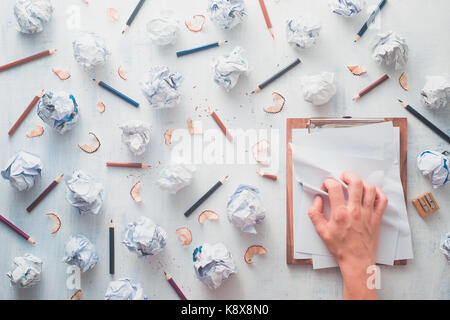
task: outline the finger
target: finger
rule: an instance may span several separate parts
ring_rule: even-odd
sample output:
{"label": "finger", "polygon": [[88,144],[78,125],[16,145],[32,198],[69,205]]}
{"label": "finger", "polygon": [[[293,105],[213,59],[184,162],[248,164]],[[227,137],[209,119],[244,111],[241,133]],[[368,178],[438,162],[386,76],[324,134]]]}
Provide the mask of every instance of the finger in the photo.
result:
{"label": "finger", "polygon": [[384,193],[382,189],[377,187],[376,190],[376,196],[374,206],[374,210],[375,216],[381,220],[381,218],[386,208],[388,203],[388,199]]}
{"label": "finger", "polygon": [[348,199],[350,203],[357,207],[361,205],[362,204],[363,188],[363,181],[355,174],[351,172],[347,171],[346,171],[342,173],[341,177],[342,181],[346,183],[348,186],[348,193],[349,197]]}
{"label": "finger", "polygon": [[365,182],[363,184],[363,198],[362,203],[364,208],[371,209],[375,208],[374,207],[375,200],[376,196],[376,190],[375,186],[372,185]]}
{"label": "finger", "polygon": [[311,206],[308,211],[308,214],[317,232],[321,238],[324,238],[327,228],[327,223],[328,223],[323,213],[323,200],[320,196],[316,196]]}
{"label": "finger", "polygon": [[331,179],[326,179],[323,183],[322,188],[328,193],[330,201],[331,211],[332,213],[337,207],[345,205],[345,198],[343,189],[341,184],[336,181],[337,180]]}

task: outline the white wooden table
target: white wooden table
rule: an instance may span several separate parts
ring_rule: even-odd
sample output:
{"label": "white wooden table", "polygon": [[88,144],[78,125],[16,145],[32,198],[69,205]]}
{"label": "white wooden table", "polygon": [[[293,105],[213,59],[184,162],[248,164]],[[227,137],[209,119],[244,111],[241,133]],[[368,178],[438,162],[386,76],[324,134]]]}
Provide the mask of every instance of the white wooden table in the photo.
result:
{"label": "white wooden table", "polygon": [[[33,247],[4,226],[0,226],[0,299],[68,299],[74,292],[66,288],[66,265],[61,262],[65,244],[71,234],[84,233],[97,247],[101,261],[94,269],[82,275],[81,286],[86,299],[102,299],[111,277],[108,273],[108,223],[111,218],[116,224],[116,275],[112,278],[129,277],[141,283],[149,299],[178,299],[161,272],[168,270],[190,299],[342,299],[342,279],[338,269],[313,271],[311,266],[286,266],[285,227],[285,119],[291,117],[328,116],[382,117],[399,116],[408,118],[408,200],[431,189],[430,183],[416,169],[415,158],[425,148],[448,150],[449,145],[408,114],[396,100],[401,97],[449,132],[450,108],[434,114],[421,106],[419,94],[427,75],[449,73],[450,45],[448,39],[450,2],[443,0],[390,0],[381,13],[377,28],[369,30],[357,45],[352,42],[368,13],[349,19],[330,13],[326,1],[265,0],[274,27],[275,41],[268,33],[257,1],[246,1],[249,15],[247,21],[230,31],[221,31],[208,19],[202,33],[191,33],[184,26],[183,21],[192,15],[206,13],[207,1],[151,0],[147,2],[126,34],[121,35],[121,29],[137,1],[91,0],[87,7],[81,0],[53,1],[55,8],[54,17],[41,34],[30,36],[15,31],[13,12],[14,0],[2,1],[0,16],[0,64],[47,49],[58,48],[57,54],[0,74],[0,98],[3,114],[0,119],[1,166],[18,150],[23,149],[41,155],[44,165],[41,179],[31,191],[18,194],[4,179],[0,183],[0,212],[33,236],[38,243]],[[170,150],[163,142],[163,132],[168,128],[186,128],[186,119],[202,120],[203,130],[218,128],[203,110],[209,106],[217,110],[228,127],[235,129],[273,129],[279,138],[272,141],[273,153],[279,155],[278,182],[257,177],[254,164],[198,164],[193,185],[173,196],[163,192],[154,184],[159,171],[158,160],[163,164],[169,160]],[[408,207],[415,257],[407,266],[382,267],[380,297],[384,299],[448,299],[450,295],[449,265],[438,249],[441,235],[449,231],[449,186],[432,192],[442,210],[423,220],[408,201]],[[75,129],[62,136],[47,127],[43,137],[32,139],[24,137],[27,132],[41,122],[34,110],[13,137],[9,138],[6,133],[32,98],[42,88],[74,94],[80,106],[80,121]],[[46,200],[30,214],[24,210],[50,182],[62,172],[67,180],[78,167],[92,174],[105,185],[104,213],[97,216],[80,216],[65,200],[65,182],[58,186]],[[172,110],[151,110],[140,91],[139,83],[145,70],[156,64],[163,64],[185,76],[182,105]],[[238,272],[214,292],[195,279],[192,263],[192,251],[198,244],[222,241],[233,254]],[[259,187],[268,214],[257,235],[243,234],[228,222],[226,216],[226,200],[241,182]],[[169,235],[167,246],[162,255],[140,260],[120,243],[126,224],[141,215],[148,216],[165,228]],[[397,82],[400,73],[376,65],[371,58],[369,45],[375,32],[392,30],[406,37],[410,52],[406,70],[411,90],[404,92]],[[73,59],[71,42],[79,30],[95,31],[105,36],[112,53],[109,63],[91,75],[80,68]],[[210,62],[214,56],[230,52],[237,44],[246,50],[251,70],[229,94],[213,83]],[[305,12],[316,15],[323,23],[318,45],[300,53],[287,44],[285,36],[285,20]],[[298,78],[303,75],[329,71],[336,73],[338,88],[336,96],[324,107],[315,107],[304,101],[299,88]],[[31,252],[44,260],[44,269],[41,284],[31,289],[11,289],[6,274],[14,257]],[[162,9],[172,9],[180,21],[181,33],[176,45],[162,48],[151,45],[145,30],[146,21]],[[121,142],[119,124],[136,119],[146,120],[152,124],[152,139],[149,151],[141,158],[134,158]],[[187,220],[182,214],[201,194],[227,173],[231,179],[198,210],[211,209],[221,214],[220,221],[199,225],[195,214]],[[251,96],[247,93],[279,68],[298,58],[304,63],[257,95]],[[120,89],[142,103],[137,110],[94,85],[92,75]],[[223,39],[230,40],[230,45],[178,59],[174,52]],[[385,72],[391,76],[390,80],[356,103],[350,99],[361,89]],[[154,168],[146,170],[105,168],[105,161],[140,161],[153,164]],[[256,258],[254,265],[246,265],[242,257],[247,246],[259,243],[267,248],[268,256]],[[272,91],[280,92],[287,100],[284,110],[275,116],[261,110],[270,104]],[[96,132],[102,143],[100,150],[90,155],[81,151],[77,144],[90,142],[89,131]],[[188,226],[194,235],[192,245],[181,247],[174,230],[182,226]],[[138,206],[129,196],[129,190],[136,181],[142,181],[144,202]],[[56,212],[62,218],[62,228],[56,235],[50,235],[52,221],[44,214]],[[52,67],[69,68],[73,75],[68,81],[61,81],[51,71]],[[361,78],[350,75],[346,65],[363,65],[369,73]],[[120,15],[120,22],[113,22],[105,15],[108,7],[116,8]],[[117,74],[118,65],[124,65],[129,80],[121,80]],[[95,106],[98,101],[106,103],[106,113],[98,113]],[[80,25],[76,26],[78,12]]]}

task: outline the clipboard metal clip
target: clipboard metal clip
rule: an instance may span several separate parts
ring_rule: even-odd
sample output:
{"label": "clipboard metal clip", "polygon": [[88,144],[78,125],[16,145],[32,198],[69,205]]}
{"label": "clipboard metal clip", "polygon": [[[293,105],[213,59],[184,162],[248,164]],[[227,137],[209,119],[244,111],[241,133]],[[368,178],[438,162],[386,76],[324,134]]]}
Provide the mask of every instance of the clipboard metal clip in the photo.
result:
{"label": "clipboard metal clip", "polygon": [[307,130],[308,128],[308,133],[311,133],[311,129],[318,128],[345,128],[377,123],[383,122],[386,120],[383,118],[353,118],[350,116],[345,116],[341,118],[325,118],[323,117],[311,118],[306,125]]}

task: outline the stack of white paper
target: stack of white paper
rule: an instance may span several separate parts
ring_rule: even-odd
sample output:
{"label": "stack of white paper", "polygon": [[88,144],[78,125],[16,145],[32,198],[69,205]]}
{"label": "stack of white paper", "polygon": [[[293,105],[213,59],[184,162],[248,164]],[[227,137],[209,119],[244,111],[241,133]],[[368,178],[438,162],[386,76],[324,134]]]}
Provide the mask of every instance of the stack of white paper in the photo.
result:
{"label": "stack of white paper", "polygon": [[[399,128],[393,126],[391,121],[348,128],[324,128],[316,129],[308,133],[308,129],[294,129],[292,137],[293,165],[293,202],[294,258],[299,259],[313,258],[313,269],[336,267],[337,264],[316,232],[308,214],[308,210],[315,196],[320,193],[320,188],[324,180],[329,177],[338,179],[343,171],[349,171],[353,172],[369,183],[382,188],[388,198],[388,206],[383,216],[380,232],[376,262],[382,264],[393,265],[394,260],[409,259],[413,257],[410,231],[400,174],[400,143]],[[324,196],[324,213],[329,219],[329,206],[328,199]]]}

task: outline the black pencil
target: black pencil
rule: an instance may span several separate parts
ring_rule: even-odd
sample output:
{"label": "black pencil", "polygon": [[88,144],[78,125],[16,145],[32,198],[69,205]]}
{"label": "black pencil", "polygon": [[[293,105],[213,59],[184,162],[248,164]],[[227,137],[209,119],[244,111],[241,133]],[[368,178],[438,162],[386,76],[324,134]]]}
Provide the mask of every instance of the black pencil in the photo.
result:
{"label": "black pencil", "polygon": [[187,217],[191,214],[207,199],[221,186],[225,183],[228,177],[229,176],[227,176],[220,180],[211,188],[196,202],[183,214]]}
{"label": "black pencil", "polygon": [[250,93],[258,93],[268,85],[279,78],[287,72],[293,68],[297,65],[301,63],[301,61],[298,57],[295,61],[268,79],[259,85],[258,85],[256,89],[255,89]]}
{"label": "black pencil", "polygon": [[383,8],[386,3],[387,0],[382,0],[378,5],[376,9],[372,12],[368,19],[361,28],[357,34],[355,39],[354,42],[355,42],[359,41],[363,34],[367,31],[368,27],[374,20],[379,11]]}
{"label": "black pencil", "polygon": [[122,34],[129,28],[135,18],[137,14],[141,8],[145,1],[146,0],[140,0],[139,2],[128,19],[124,28],[122,32]]}
{"label": "black pencil", "polygon": [[399,99],[398,100],[404,108],[412,114],[418,119],[432,130],[442,138],[448,142],[446,143],[450,143],[450,137],[444,132],[437,127],[418,112],[412,107],[406,103]]}
{"label": "black pencil", "polygon": [[114,271],[115,261],[115,257],[114,252],[115,254],[114,245],[114,225],[112,219],[109,226],[109,238],[110,264],[110,274],[114,274],[115,270]]}

